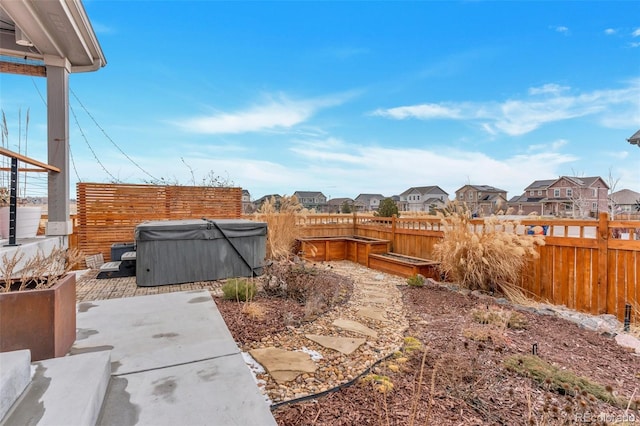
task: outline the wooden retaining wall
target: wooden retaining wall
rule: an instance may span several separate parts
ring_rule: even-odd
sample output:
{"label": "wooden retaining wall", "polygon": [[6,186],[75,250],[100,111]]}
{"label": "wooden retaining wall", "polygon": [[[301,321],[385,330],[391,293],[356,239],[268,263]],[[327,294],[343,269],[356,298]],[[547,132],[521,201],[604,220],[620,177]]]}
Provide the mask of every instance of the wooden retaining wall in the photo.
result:
{"label": "wooden retaining wall", "polygon": [[241,208],[242,188],[237,188],[117,184],[77,183],[77,199],[78,211],[75,232],[77,236],[77,247],[86,255],[102,253],[106,262],[110,259],[111,244],[134,241],[134,232],[136,225],[146,221],[191,219],[200,218],[219,218],[236,219],[241,217]]}
{"label": "wooden retaining wall", "polygon": [[[522,228],[533,226],[546,226],[548,230],[545,240],[545,245],[538,248],[539,258],[530,260],[522,276],[521,286],[529,295],[539,300],[594,314],[610,313],[623,320],[626,303],[640,305],[640,220],[617,220],[609,221],[606,213],[602,213],[597,220],[545,219],[521,221]],[[333,229],[341,235],[353,235],[390,240],[392,252],[431,260],[434,246],[442,239],[443,233],[439,219],[435,217],[385,218],[349,214],[345,215],[313,215],[311,219],[300,221],[301,231],[305,236],[330,236]],[[483,226],[483,219],[472,220],[474,226]]]}

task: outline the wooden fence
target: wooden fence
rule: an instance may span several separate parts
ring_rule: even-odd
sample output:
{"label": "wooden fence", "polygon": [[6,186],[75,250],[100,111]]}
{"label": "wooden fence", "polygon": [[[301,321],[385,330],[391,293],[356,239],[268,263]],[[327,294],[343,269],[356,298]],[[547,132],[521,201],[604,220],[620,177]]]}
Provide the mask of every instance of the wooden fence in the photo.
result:
{"label": "wooden fence", "polygon": [[[596,220],[547,219],[531,220],[522,220],[518,231],[522,233],[534,226],[546,227],[545,245],[538,248],[539,258],[529,260],[528,265],[522,276],[521,284],[524,290],[534,298],[592,314],[612,313],[622,320],[626,303],[640,305],[640,221],[620,220],[609,221],[605,212]],[[337,215],[312,215],[299,219],[298,225],[302,236],[336,236],[353,235],[391,240],[392,252],[427,259],[432,258],[433,248],[443,237],[442,225],[437,217],[387,218],[347,214]],[[473,226],[480,227],[485,222],[481,219],[472,220]]]}
{"label": "wooden fence", "polygon": [[172,220],[202,218],[228,218],[235,219],[241,217],[241,206],[242,188],[237,188],[112,184],[78,183],[77,188],[78,211],[75,230],[77,238],[77,247],[86,255],[102,253],[106,261],[110,259],[110,250],[113,243],[134,241],[134,232],[136,225],[146,221],[161,220]]}

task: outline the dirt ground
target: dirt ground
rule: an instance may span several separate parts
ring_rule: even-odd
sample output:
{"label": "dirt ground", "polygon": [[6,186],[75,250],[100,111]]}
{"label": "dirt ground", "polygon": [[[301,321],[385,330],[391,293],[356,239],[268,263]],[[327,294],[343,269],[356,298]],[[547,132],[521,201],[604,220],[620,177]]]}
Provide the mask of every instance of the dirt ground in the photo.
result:
{"label": "dirt ground", "polygon": [[[321,397],[274,407],[273,413],[279,425],[522,425],[601,424],[640,424],[640,357],[615,343],[613,339],[585,330],[566,320],[498,304],[493,300],[455,292],[438,285],[427,284],[423,288],[402,286],[403,298],[410,322],[406,335],[409,339],[406,349],[376,366],[372,375]],[[295,325],[303,315],[302,307],[293,302],[259,296],[252,303],[263,306],[261,319],[241,310],[241,304],[215,299],[231,332],[239,343],[258,340],[266,335]],[[540,360],[547,370],[529,368]]]}

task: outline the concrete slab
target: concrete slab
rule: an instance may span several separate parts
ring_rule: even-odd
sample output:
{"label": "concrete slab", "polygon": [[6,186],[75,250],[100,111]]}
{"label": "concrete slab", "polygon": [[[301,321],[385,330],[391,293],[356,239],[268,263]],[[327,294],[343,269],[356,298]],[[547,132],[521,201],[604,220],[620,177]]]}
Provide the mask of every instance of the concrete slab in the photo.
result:
{"label": "concrete slab", "polygon": [[7,416],[5,425],[93,425],[97,421],[110,377],[110,360],[109,351],[104,351],[68,357],[55,358],[34,363],[35,374],[31,383],[16,406]]}
{"label": "concrete slab", "polygon": [[239,350],[223,320],[208,290],[197,290],[127,298],[85,302],[78,304],[77,323],[77,338],[70,352],[76,354],[111,349],[112,373],[119,375],[192,362],[239,353]]}
{"label": "concrete slab", "polygon": [[4,352],[0,354],[0,422],[16,401],[22,394],[31,380],[31,356],[29,350],[17,350],[19,351]]}
{"label": "concrete slab", "polygon": [[264,398],[260,393],[252,376],[240,353],[213,359],[144,372],[128,374],[113,377],[104,405],[103,412],[97,424],[118,426],[133,425],[276,425],[275,421]]}

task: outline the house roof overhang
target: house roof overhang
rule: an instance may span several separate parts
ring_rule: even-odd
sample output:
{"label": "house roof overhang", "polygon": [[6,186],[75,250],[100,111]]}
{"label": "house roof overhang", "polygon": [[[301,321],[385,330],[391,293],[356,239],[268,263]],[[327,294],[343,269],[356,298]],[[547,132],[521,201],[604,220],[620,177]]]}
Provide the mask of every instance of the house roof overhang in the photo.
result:
{"label": "house roof overhang", "polygon": [[628,139],[627,140],[630,144],[639,146],[640,148],[640,130],[638,130],[635,134]]}
{"label": "house roof overhang", "polygon": [[0,63],[2,67],[0,71],[31,75],[37,74],[38,67],[43,72],[47,65],[64,66],[71,73],[95,71],[106,65],[106,59],[84,8],[80,0],[0,0]]}

